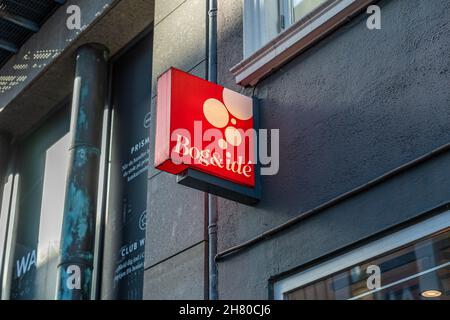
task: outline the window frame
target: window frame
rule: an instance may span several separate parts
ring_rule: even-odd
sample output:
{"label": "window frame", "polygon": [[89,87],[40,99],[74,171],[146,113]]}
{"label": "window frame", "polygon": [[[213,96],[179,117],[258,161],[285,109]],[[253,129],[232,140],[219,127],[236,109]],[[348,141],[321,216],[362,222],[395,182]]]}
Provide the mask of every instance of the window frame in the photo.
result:
{"label": "window frame", "polygon": [[[294,12],[293,0],[277,0],[279,9],[279,33],[280,33],[290,28],[295,23]],[[325,7],[330,5],[334,0],[328,0],[327,2],[320,5],[315,9],[307,13],[305,17],[300,20],[305,21],[309,17],[314,15],[315,12],[319,11]]]}
{"label": "window frame", "polygon": [[[234,76],[237,84],[244,86],[254,86],[262,79],[291,59],[308,48],[346,22],[353,16],[365,9],[378,0],[333,0],[321,5],[304,18],[290,25],[286,24],[287,28],[283,29],[279,19],[277,36],[269,37],[265,25],[264,0],[243,0],[243,42],[244,56],[242,61],[230,69]],[[290,0],[278,0],[279,16],[281,12],[286,16],[286,5],[280,5]],[[289,13],[290,20],[292,20],[291,14]]]}
{"label": "window frame", "polygon": [[279,12],[278,17],[279,15],[279,33],[281,33],[292,25],[293,18],[292,11],[292,0],[277,0],[278,2]]}
{"label": "window frame", "polygon": [[408,227],[379,239],[339,256],[307,269],[278,280],[273,283],[273,296],[274,300],[284,300],[284,295],[294,290],[305,286],[354,266],[392,251],[400,249],[405,246],[432,235],[441,232],[450,227],[450,211],[446,211],[424,221]]}

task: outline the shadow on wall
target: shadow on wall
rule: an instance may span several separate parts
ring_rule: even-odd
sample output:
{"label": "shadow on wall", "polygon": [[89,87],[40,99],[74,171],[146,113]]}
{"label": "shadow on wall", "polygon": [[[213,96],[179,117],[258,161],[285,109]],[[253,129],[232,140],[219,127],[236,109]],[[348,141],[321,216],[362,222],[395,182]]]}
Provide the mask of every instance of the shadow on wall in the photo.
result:
{"label": "shadow on wall", "polygon": [[[219,84],[250,95],[254,93],[261,101],[261,128],[280,128],[280,170],[278,175],[263,177],[263,200],[255,207],[248,207],[221,200],[222,246],[239,243],[286,220],[356,187],[406,162],[416,158],[449,141],[450,123],[449,94],[445,85],[449,80],[449,62],[446,53],[450,47],[450,40],[444,35],[450,27],[442,22],[450,12],[450,4],[444,3],[431,7],[421,5],[420,1],[379,1],[383,16],[382,30],[369,30],[366,26],[366,15],[362,13],[262,81],[255,88],[239,89],[229,69],[243,59],[242,16],[240,2],[221,2],[219,13]],[[419,33],[415,22],[421,26]]]}

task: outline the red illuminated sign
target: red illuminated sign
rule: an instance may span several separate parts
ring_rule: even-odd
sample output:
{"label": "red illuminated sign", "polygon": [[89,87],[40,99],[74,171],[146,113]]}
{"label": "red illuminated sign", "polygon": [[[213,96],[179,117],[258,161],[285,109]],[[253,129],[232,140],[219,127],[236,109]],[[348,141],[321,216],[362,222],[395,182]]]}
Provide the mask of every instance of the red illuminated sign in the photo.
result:
{"label": "red illuminated sign", "polygon": [[188,169],[193,169],[244,186],[251,188],[255,187],[256,139],[256,133],[254,129],[254,112],[253,99],[179,70],[172,68],[159,78],[158,85],[155,150],[155,168],[174,174],[179,174]]}

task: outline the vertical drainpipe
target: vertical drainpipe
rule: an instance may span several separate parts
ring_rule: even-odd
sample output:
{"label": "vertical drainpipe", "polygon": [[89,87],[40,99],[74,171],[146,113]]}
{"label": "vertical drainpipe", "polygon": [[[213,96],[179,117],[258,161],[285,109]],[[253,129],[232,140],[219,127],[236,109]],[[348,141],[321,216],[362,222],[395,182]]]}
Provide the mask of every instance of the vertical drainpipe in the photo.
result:
{"label": "vertical drainpipe", "polygon": [[74,88],[72,104],[70,162],[67,178],[63,225],[61,238],[60,257],[58,268],[58,285],[57,300],[89,300],[91,295],[94,255],[95,233],[100,158],[102,122],[104,109],[106,102],[109,52],[107,48],[99,44],[86,44],[78,49],[76,57],[76,66]]}
{"label": "vertical drainpipe", "polygon": [[[209,259],[208,263],[209,283],[209,300],[218,300],[218,272],[215,258],[217,254],[217,231],[218,209],[218,202],[217,197],[211,194],[208,194],[208,253]],[[210,82],[217,83],[217,10],[218,12],[217,4],[217,0],[209,0],[208,14],[209,18],[208,43],[208,79]]]}

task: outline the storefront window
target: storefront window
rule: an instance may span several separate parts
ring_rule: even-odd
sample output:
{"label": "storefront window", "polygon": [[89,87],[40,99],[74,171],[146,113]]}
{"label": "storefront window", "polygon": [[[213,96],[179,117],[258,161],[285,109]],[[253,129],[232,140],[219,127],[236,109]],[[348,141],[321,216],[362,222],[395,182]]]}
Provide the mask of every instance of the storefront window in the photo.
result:
{"label": "storefront window", "polygon": [[291,300],[340,300],[344,299],[359,300],[422,300],[427,299],[450,300],[450,228],[443,231],[408,245],[402,248],[351,267],[345,270],[284,293],[284,299]]}
{"label": "storefront window", "polygon": [[114,60],[112,74],[112,97],[113,115],[110,167],[109,195],[103,265],[102,299],[137,300],[142,299],[143,294],[145,241],[147,220],[147,183],[149,166],[151,119],[150,113],[152,96],[151,89],[153,35],[151,32],[144,35],[135,43]]}
{"label": "storefront window", "polygon": [[46,122],[46,124],[36,131],[20,145],[18,167],[19,184],[17,204],[17,227],[12,245],[13,258],[11,264],[10,280],[11,284],[10,299],[54,299],[56,294],[57,280],[57,267],[59,256],[59,249],[64,206],[66,177],[69,160],[69,134],[70,116],[68,108],[64,108]]}

